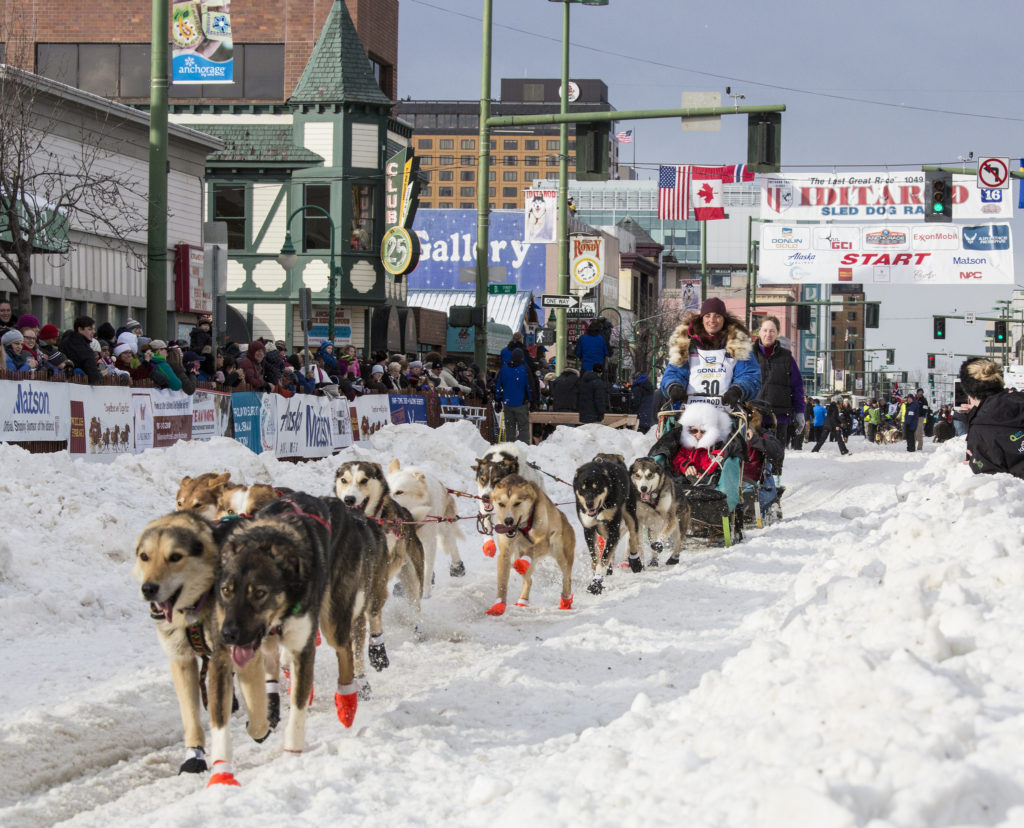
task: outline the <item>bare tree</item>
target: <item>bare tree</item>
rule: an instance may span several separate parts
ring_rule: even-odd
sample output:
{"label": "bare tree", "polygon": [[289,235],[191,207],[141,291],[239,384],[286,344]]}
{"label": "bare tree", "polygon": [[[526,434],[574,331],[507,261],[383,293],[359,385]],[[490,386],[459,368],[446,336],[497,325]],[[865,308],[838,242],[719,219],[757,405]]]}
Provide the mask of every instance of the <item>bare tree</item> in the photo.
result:
{"label": "bare tree", "polygon": [[16,287],[19,312],[30,310],[33,284],[32,257],[42,252],[68,257],[71,251],[68,231],[89,234],[107,245],[124,251],[144,268],[144,257],[139,248],[146,226],[146,182],[126,172],[124,166],[111,162],[121,141],[117,137],[118,117],[99,115],[103,108],[93,108],[88,116],[69,103],[67,87],[8,65],[0,65],[0,273]]}
{"label": "bare tree", "polygon": [[664,289],[656,300],[641,302],[638,308],[637,317],[628,336],[632,343],[633,373],[650,373],[653,368],[663,368],[668,359],[668,340],[678,324],[682,313],[682,302],[679,289]]}

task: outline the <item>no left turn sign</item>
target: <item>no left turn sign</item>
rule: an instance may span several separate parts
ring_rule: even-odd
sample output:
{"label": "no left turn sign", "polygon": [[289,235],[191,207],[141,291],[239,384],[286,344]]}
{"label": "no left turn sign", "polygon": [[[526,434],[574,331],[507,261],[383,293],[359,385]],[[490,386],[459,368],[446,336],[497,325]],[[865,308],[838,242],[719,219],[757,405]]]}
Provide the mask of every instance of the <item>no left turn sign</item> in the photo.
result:
{"label": "no left turn sign", "polygon": [[978,165],[978,187],[985,189],[1001,189],[1009,187],[1009,158],[980,158]]}

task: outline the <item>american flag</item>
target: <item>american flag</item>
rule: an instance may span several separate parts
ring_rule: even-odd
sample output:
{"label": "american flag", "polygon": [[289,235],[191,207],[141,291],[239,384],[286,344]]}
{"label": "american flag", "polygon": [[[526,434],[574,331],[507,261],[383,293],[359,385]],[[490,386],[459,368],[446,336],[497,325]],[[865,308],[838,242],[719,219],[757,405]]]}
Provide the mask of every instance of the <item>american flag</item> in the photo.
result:
{"label": "american flag", "polygon": [[665,220],[687,220],[689,212],[690,169],[688,165],[659,166],[658,218]]}
{"label": "american flag", "polygon": [[619,143],[632,143],[633,139],[633,131],[631,128],[630,130],[620,131],[615,134],[616,140]]}

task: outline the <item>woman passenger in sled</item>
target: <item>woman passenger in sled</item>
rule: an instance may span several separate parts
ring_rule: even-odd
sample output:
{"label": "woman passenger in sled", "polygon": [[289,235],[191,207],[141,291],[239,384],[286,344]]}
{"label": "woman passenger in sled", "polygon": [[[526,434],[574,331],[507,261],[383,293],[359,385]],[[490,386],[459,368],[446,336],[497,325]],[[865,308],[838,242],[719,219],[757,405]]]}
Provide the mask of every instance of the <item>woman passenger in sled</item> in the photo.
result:
{"label": "woman passenger in sled", "polygon": [[761,389],[761,371],[753,351],[750,334],[740,320],[728,312],[723,301],[717,298],[709,298],[703,302],[699,311],[685,313],[669,340],[669,359],[660,384],[661,393],[674,402],[704,402],[719,406],[732,407],[757,397]]}

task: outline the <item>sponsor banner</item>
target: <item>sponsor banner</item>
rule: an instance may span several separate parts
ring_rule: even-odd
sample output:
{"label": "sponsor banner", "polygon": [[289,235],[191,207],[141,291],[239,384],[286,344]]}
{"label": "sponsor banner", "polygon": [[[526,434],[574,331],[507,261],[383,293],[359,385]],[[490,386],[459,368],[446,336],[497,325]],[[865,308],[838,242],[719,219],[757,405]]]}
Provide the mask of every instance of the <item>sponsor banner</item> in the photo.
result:
{"label": "sponsor banner", "polygon": [[332,401],[327,398],[308,395],[296,395],[290,398],[278,397],[276,405],[277,426],[276,431],[275,456],[283,457],[322,458],[332,453],[334,446],[334,434],[337,430],[334,418]]}
{"label": "sponsor banner", "polygon": [[173,391],[169,389],[150,389],[150,397],[152,405],[154,422],[153,448],[165,448],[173,445],[180,440],[190,440],[192,431],[192,397],[181,391]]}
{"label": "sponsor banner", "polygon": [[68,448],[71,455],[91,460],[110,461],[120,454],[134,452],[133,436],[132,400],[128,389],[123,387],[106,387],[69,384],[70,428]]}
{"label": "sponsor banner", "polygon": [[132,411],[134,426],[134,448],[136,454],[154,447],[154,426],[153,409],[148,389],[136,389],[131,392]]}
{"label": "sponsor banner", "polygon": [[390,409],[391,422],[395,424],[412,423],[427,423],[426,398],[418,395],[388,394],[387,396]]}
{"label": "sponsor banner", "polygon": [[334,420],[333,442],[335,452],[353,445],[352,421],[350,413],[350,406],[347,398],[341,397],[331,401]]}
{"label": "sponsor banner", "polygon": [[260,439],[261,430],[260,425],[261,399],[264,395],[257,392],[240,392],[231,394],[231,415],[233,426],[233,438],[255,453],[260,453],[262,449]]}
{"label": "sponsor banner", "polygon": [[172,82],[178,84],[233,83],[233,43],[229,0],[174,0],[171,10],[170,34],[172,42]]}
{"label": "sponsor banner", "polygon": [[221,437],[231,437],[231,409],[232,405],[230,392],[197,389],[192,397],[192,409],[193,413],[192,428],[192,439],[208,440],[216,436]]}
{"label": "sponsor banner", "polygon": [[354,442],[364,442],[369,440],[372,435],[385,426],[391,424],[391,407],[388,399],[390,395],[378,394],[359,396],[350,406],[353,436]]}
{"label": "sponsor banner", "polygon": [[276,394],[266,393],[261,396],[260,404],[259,425],[259,439],[257,453],[276,452],[278,428],[278,414],[279,408],[283,408],[286,402],[285,398]]}
{"label": "sponsor banner", "polygon": [[[865,172],[861,173],[812,173],[763,175],[761,179],[761,218],[766,220],[835,222],[840,221],[863,222],[882,221],[905,222],[924,222],[924,202],[925,176],[923,172]],[[1012,200],[1008,192],[978,189],[974,176],[953,174],[953,216],[957,221],[972,220],[992,221],[1009,220],[1012,216]]]}
{"label": "sponsor banner", "polygon": [[62,441],[68,439],[70,430],[68,385],[60,383],[21,381],[5,381],[0,384],[0,442]]}
{"label": "sponsor banner", "polygon": [[599,235],[590,235],[576,234],[571,236],[569,241],[571,258],[570,273],[575,287],[585,292],[591,290],[601,283],[604,273],[604,238]]}
{"label": "sponsor banner", "polygon": [[867,224],[859,226],[773,224],[761,225],[759,284],[818,284],[848,282],[886,284],[1014,284],[1012,236],[1009,224],[960,225],[956,224]]}
{"label": "sponsor banner", "polygon": [[524,243],[552,243],[556,241],[557,225],[557,190],[524,190],[525,207],[524,212]]}

